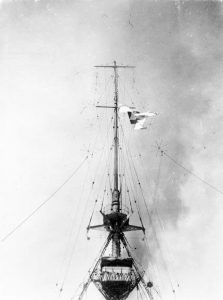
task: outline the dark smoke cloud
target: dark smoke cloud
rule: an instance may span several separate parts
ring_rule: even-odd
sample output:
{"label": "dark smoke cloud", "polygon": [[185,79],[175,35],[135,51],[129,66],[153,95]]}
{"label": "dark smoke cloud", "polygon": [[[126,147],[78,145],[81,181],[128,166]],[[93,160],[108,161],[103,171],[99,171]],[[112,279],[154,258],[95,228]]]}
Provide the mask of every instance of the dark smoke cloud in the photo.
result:
{"label": "dark smoke cloud", "polygon": [[[151,159],[151,152],[147,145],[162,139],[163,144],[168,143],[164,150],[178,162],[193,172],[192,157],[197,154],[203,142],[210,131],[204,132],[200,125],[205,123],[215,103],[217,91],[209,86],[215,86],[216,80],[219,81],[222,75],[223,57],[222,51],[223,39],[222,17],[219,2],[188,1],[184,2],[179,9],[174,1],[170,2],[153,2],[137,1],[130,5],[133,28],[128,41],[131,46],[131,50],[135,55],[135,60],[140,69],[137,79],[141,96],[148,99],[143,105],[151,108],[161,113],[153,125],[153,137],[147,133],[142,133],[144,142],[140,141],[145,163],[148,167],[146,171],[150,179],[150,183],[146,183],[145,176],[143,180],[146,191],[152,199],[155,188],[158,169],[158,159]],[[159,184],[156,194],[156,204],[158,211],[165,226],[173,226],[177,228],[178,222],[190,214],[190,209],[184,202],[185,195],[182,194],[182,188],[188,181],[190,175],[176,165],[164,155],[162,159],[161,172]],[[138,245],[138,255],[147,263],[150,258],[146,256],[142,245]],[[152,233],[150,241],[152,250],[158,249]],[[143,215],[150,232],[150,224],[146,213]],[[156,229],[159,227],[154,214],[154,225]],[[146,95],[151,95],[149,99]]]}

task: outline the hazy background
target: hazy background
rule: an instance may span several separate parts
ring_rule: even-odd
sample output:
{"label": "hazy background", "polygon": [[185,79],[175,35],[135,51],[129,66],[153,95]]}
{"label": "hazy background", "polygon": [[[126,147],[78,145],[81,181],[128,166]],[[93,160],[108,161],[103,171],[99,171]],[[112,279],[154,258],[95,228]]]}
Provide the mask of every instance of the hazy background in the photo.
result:
{"label": "hazy background", "polygon": [[[103,81],[109,86],[110,75],[102,71],[98,73],[99,83],[95,84],[95,71],[93,66],[97,64],[110,64],[115,58],[119,64],[136,65],[135,73],[122,74],[127,86],[120,91],[128,103],[127,89],[132,96],[134,104],[140,109],[150,109],[160,113],[150,130],[131,134],[134,156],[140,151],[144,166],[143,173],[144,189],[151,197],[154,192],[159,159],[152,147],[156,140],[163,141],[169,154],[180,163],[219,189],[223,191],[222,150],[222,118],[223,16],[223,6],[221,2],[207,1],[114,1],[46,1],[1,1],[0,14],[0,89],[1,113],[0,231],[2,237],[45,199],[69,176],[86,154],[88,148],[96,139],[98,146],[95,151],[100,155],[100,137],[97,132],[98,128],[97,114],[100,127],[107,117],[101,112],[96,112],[93,106],[98,101],[102,104],[113,99],[106,99],[106,91],[99,97],[98,89],[103,87]],[[93,204],[87,204],[94,167],[90,161],[71,182],[66,185],[44,208],[16,233],[0,245],[0,298],[6,300],[49,300],[58,298],[58,288],[55,282],[63,280],[64,272],[61,267],[73,221],[73,241],[76,246],[71,245],[68,251],[74,255],[61,299],[70,299],[97,255],[103,240],[97,238],[87,241],[84,229]],[[197,300],[222,299],[223,293],[221,280],[223,276],[222,243],[223,213],[222,195],[180,169],[167,158],[163,157],[156,203],[166,229],[158,234],[164,253],[168,244],[170,255],[164,256],[175,285],[179,283],[175,297],[164,283],[169,281],[166,274],[163,279],[163,299]],[[166,273],[164,264],[159,258],[154,245],[156,263],[161,273]],[[100,299],[93,287],[87,299]],[[137,91],[129,88],[134,77]],[[85,220],[76,239],[81,220]]]}

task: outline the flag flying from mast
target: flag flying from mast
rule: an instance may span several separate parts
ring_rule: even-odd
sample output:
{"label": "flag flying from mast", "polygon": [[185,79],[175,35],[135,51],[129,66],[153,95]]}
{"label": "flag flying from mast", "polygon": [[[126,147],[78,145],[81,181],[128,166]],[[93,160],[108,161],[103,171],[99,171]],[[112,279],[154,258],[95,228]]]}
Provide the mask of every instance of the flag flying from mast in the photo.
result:
{"label": "flag flying from mast", "polygon": [[134,128],[136,130],[146,129],[145,123],[148,117],[153,117],[159,114],[155,112],[148,112],[150,111],[145,112],[141,112],[134,110],[137,108],[133,107],[129,107],[124,105],[120,105],[119,108],[119,112],[122,113],[128,113],[130,123],[135,125]]}

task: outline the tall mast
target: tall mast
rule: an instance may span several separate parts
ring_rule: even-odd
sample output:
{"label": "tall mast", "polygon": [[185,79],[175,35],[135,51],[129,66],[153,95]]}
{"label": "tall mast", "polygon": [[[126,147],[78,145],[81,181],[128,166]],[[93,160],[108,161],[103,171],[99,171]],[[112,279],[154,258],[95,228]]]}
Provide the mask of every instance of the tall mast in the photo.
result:
{"label": "tall mast", "polygon": [[[119,189],[118,184],[118,151],[119,141],[118,132],[118,72],[117,68],[116,61],[114,61],[114,84],[115,88],[114,103],[115,108],[114,109],[114,187],[112,195],[112,208],[110,208],[114,211],[112,212],[119,213],[120,209]],[[112,256],[114,257],[118,257],[121,255],[120,238],[119,232],[114,232],[112,240]]]}
{"label": "tall mast", "polygon": [[[128,295],[137,287],[138,289],[141,283],[150,300],[154,300],[150,290],[152,286],[151,281],[147,284],[143,278],[144,274],[133,259],[127,240],[125,236],[125,232],[142,230],[145,234],[145,230],[140,216],[141,226],[129,224],[129,215],[120,206],[120,192],[121,194],[119,183],[119,129],[118,110],[119,106],[118,83],[118,68],[135,68],[132,66],[127,66],[117,65],[115,60],[113,65],[106,65],[96,66],[94,67],[108,68],[112,68],[114,72],[114,104],[111,106],[96,106],[102,108],[110,108],[114,110],[114,123],[113,127],[114,131],[114,138],[113,142],[114,152],[114,164],[113,168],[114,182],[112,193],[111,208],[110,210],[99,210],[103,216],[103,224],[91,226],[88,224],[87,231],[91,230],[89,229],[98,230],[104,229],[109,233],[105,244],[99,258],[96,263],[83,287],[79,300],[82,300],[84,293],[87,289],[90,283],[93,282],[105,298],[106,299],[111,299],[122,300],[127,299]],[[111,241],[112,245],[112,255],[108,256],[104,256],[106,250]],[[121,253],[121,242],[126,252],[126,254]]]}
{"label": "tall mast", "polygon": [[115,212],[119,212],[120,208],[119,194],[118,177],[118,148],[119,144],[118,129],[118,73],[116,61],[114,61],[114,85],[115,89],[114,102],[114,188],[112,196],[112,210]]}
{"label": "tall mast", "polygon": [[120,221],[122,218],[120,215],[120,199],[119,182],[118,177],[119,179],[118,168],[118,154],[119,154],[118,150],[119,146],[118,123],[118,68],[135,68],[132,66],[127,66],[117,65],[115,60],[114,65],[96,66],[95,67],[109,68],[113,68],[114,72],[114,106],[97,106],[100,107],[114,108],[114,185],[112,193],[112,197],[111,208],[112,214],[115,214],[114,219],[116,220],[114,225],[112,239],[112,257],[120,257],[121,253],[120,240]]}

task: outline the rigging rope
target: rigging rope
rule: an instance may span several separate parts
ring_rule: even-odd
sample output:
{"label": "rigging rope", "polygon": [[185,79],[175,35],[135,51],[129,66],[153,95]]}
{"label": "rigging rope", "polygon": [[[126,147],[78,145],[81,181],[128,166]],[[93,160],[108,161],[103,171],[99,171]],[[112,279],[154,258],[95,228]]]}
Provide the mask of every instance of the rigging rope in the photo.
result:
{"label": "rigging rope", "polygon": [[35,209],[26,217],[16,226],[8,233],[2,238],[1,237],[1,242],[3,242],[9,238],[12,235],[20,228],[35,214],[47,203],[63,188],[65,184],[69,182],[72,178],[82,166],[88,158],[88,156],[86,156],[79,165],[72,173],[57,189],[44,201]]}
{"label": "rigging rope", "polygon": [[[103,195],[101,205],[100,210],[101,212],[103,208],[104,200],[106,191],[106,187],[103,192]],[[109,176],[109,175],[108,174],[108,176]]]}
{"label": "rigging rope", "polygon": [[177,161],[169,155],[163,150],[161,150],[161,154],[163,154],[167,157],[178,166],[180,167],[193,176],[199,180],[203,183],[207,185],[214,190],[219,193],[223,195],[223,191],[217,188],[203,179],[199,176],[194,173],[182,165]]}
{"label": "rigging rope", "polygon": [[127,193],[128,197],[127,197],[129,201],[131,209],[131,213],[133,214],[134,213],[132,205],[131,200],[129,193],[129,190],[127,186],[126,185],[127,189]]}
{"label": "rigging rope", "polygon": [[[157,195],[158,188],[160,179],[161,168],[163,153],[160,157],[160,159],[157,176],[156,183],[156,187],[154,192],[153,201],[154,207],[154,211],[157,217],[158,222],[160,227],[164,234],[165,230],[165,228],[162,220],[160,216],[156,205]],[[175,278],[172,278],[169,268],[165,262],[164,257],[162,252],[161,255],[163,262],[165,266],[168,277],[172,290],[174,290],[173,281],[175,281]],[[166,256],[170,252],[168,244],[166,240],[165,236],[163,236],[163,239],[166,245],[166,252],[165,250]]]}
{"label": "rigging rope", "polygon": [[[93,189],[95,188],[96,178],[99,172],[99,166],[104,157],[106,158],[106,154],[108,156],[106,160],[106,165],[110,164],[109,163],[110,157],[110,150],[108,154],[106,152],[106,145],[108,142],[108,137],[110,133],[111,129],[110,127],[107,131],[106,137],[104,141],[104,144],[102,148],[102,152],[97,163],[96,168],[96,172],[93,177],[91,182],[92,182],[91,190],[90,191],[88,197],[86,197],[85,207],[83,211],[81,219],[83,220],[84,215],[86,212],[87,205],[92,194]],[[75,236],[75,241],[73,242],[71,254],[69,258],[68,259],[62,282],[62,289],[64,288],[65,282],[68,276],[69,272],[72,262],[74,254],[76,250],[77,240],[78,240],[81,229],[81,224],[80,222],[78,229],[78,230]],[[93,208],[93,211],[90,217],[90,221],[88,225],[89,226],[90,226],[93,216],[99,197],[99,193],[98,193],[95,200]],[[94,146],[96,145],[96,141],[95,140]],[[112,117],[110,121],[111,123],[112,121]],[[106,188],[103,192],[105,193]],[[101,130],[100,125],[99,128]]]}
{"label": "rigging rope", "polygon": [[[163,153],[161,149],[161,154],[158,169],[157,176],[155,184],[156,184],[154,191],[154,194],[152,198],[153,200],[153,206],[154,208],[151,213],[151,217],[153,217],[153,213],[155,213],[158,221],[158,224],[163,232],[165,232],[165,230],[163,222],[160,216],[156,205],[157,195],[159,185],[161,168],[162,162]],[[176,281],[174,277],[173,279],[170,272],[165,262],[163,252],[162,254],[161,246],[160,248],[160,252],[164,265],[165,263],[168,279],[172,288],[173,291],[173,284],[172,280],[175,281]],[[166,249],[165,253],[166,255],[170,252],[169,249],[165,236],[163,236],[164,241],[166,245],[165,245],[167,249]],[[144,164],[142,162],[142,157],[143,156],[139,155],[142,164],[144,167]],[[148,177],[147,179],[147,174],[148,173],[144,172],[147,180],[149,182]],[[144,169],[143,167],[142,169]],[[146,239],[145,240],[146,242]]]}
{"label": "rigging rope", "polygon": [[[72,236],[76,227],[76,223],[75,223],[77,219],[77,214],[79,211],[80,206],[82,202],[84,189],[85,188],[87,175],[89,174],[89,164],[87,170],[86,168],[86,173],[84,178],[81,190],[81,192],[78,203],[79,204],[75,205],[73,213],[74,213],[71,224],[71,228],[70,228],[66,245],[64,252],[63,259],[62,259],[58,274],[58,279],[57,282],[56,286],[60,285],[58,283],[60,277],[59,276],[63,273],[63,269],[65,265],[66,261],[66,257],[68,256],[70,244],[72,244]],[[60,290],[63,289],[63,286],[61,286]]]}
{"label": "rigging rope", "polygon": [[[77,232],[75,236],[75,238],[72,246],[71,255],[68,259],[67,266],[66,266],[62,282],[61,289],[62,290],[63,290],[65,283],[66,280],[68,276],[71,264],[72,264],[73,256],[74,256],[77,244],[77,243],[81,229],[81,226],[84,225],[80,222]],[[85,205],[84,209],[82,213],[81,219],[82,221],[86,212],[87,205],[92,191],[93,189],[93,185],[92,187],[85,203]]]}
{"label": "rigging rope", "polygon": [[[74,239],[76,241],[71,243],[72,252],[69,256],[68,251],[66,251],[68,257],[67,260],[65,268],[63,273],[64,273],[62,281],[60,291],[60,295],[63,290],[65,283],[67,277],[69,272],[73,257],[77,240],[78,240],[81,229],[81,222],[78,227],[78,229]],[[85,204],[85,208],[82,216],[82,220],[86,211],[86,207],[88,203],[96,182],[95,179],[96,179],[99,168],[98,168],[101,162],[101,161],[105,154],[105,148],[107,141],[109,133],[109,131],[107,128],[106,138],[105,136],[104,144],[102,148],[102,153],[99,158],[99,160],[96,167],[96,173],[92,175],[91,185],[91,189],[88,196]],[[90,156],[93,157],[94,151],[96,147],[98,137],[101,136],[101,121],[97,114],[97,125],[98,127],[97,134],[93,140],[89,145],[89,149],[88,152],[93,154]],[[93,212],[91,216],[89,225],[89,227],[91,222],[93,215],[97,202],[97,199],[94,204]],[[73,233],[73,230],[76,218],[75,217],[72,224],[72,228],[70,234],[70,238]],[[92,143],[92,150],[90,150],[90,147]],[[84,183],[85,184],[86,183],[86,179],[85,178]],[[98,79],[96,75],[96,80]],[[87,173],[89,176],[89,171]],[[65,261],[64,259],[64,263],[65,265]],[[79,203],[80,205],[80,200]]]}
{"label": "rigging rope", "polygon": [[[156,204],[157,193],[159,185],[161,168],[162,160],[162,155],[161,154],[158,169],[157,177],[156,180],[156,184],[153,197],[152,196],[153,202],[153,206],[154,208],[151,213],[151,217],[153,217],[153,212],[155,213],[157,217],[158,223],[162,231],[164,232],[165,230],[163,223],[159,214],[158,211]],[[159,249],[164,265],[166,266],[166,270],[169,282],[171,286],[171,287],[173,291],[173,284],[172,279],[173,279],[165,262],[163,252],[162,254],[161,246],[157,246],[161,248]],[[145,241],[148,252],[149,254],[150,252],[148,245],[147,237],[145,235]],[[166,244],[166,245],[165,245],[167,249],[165,252],[166,254],[169,253],[169,249],[167,246],[167,243],[165,239]],[[146,172],[144,172],[147,180],[149,183]],[[140,156],[140,160],[142,160],[141,154]],[[144,166],[143,162],[142,165]],[[164,236],[163,237],[164,239]],[[157,242],[158,244],[158,241]],[[155,272],[155,269],[154,270]]]}
{"label": "rigging rope", "polygon": [[97,203],[97,199],[96,198],[94,205],[92,213],[90,217],[89,223],[87,228],[89,228],[91,224],[92,219],[95,209]]}
{"label": "rigging rope", "polygon": [[[105,170],[107,174],[107,176],[104,176],[103,179],[105,178],[105,180],[104,184],[102,184],[100,181],[100,185],[106,185],[103,192],[101,206],[100,210],[102,211],[103,207],[104,200],[105,196],[105,192],[107,191],[107,181],[110,186],[111,189],[110,175],[109,172],[109,168],[111,161],[111,156],[112,148],[110,147],[106,154],[105,148],[107,142],[108,144],[108,136],[110,133],[110,131],[108,131],[106,137],[105,144],[104,144],[102,153],[99,159],[99,163],[97,168],[96,169],[98,173],[99,169],[99,164],[101,164],[102,158],[106,157],[105,158],[106,163],[105,168]],[[97,199],[100,199],[99,194],[100,196],[100,191],[99,191],[96,196]],[[112,119],[111,117],[111,121],[112,123]],[[96,179],[96,174],[95,177]],[[100,203],[100,200],[99,201]]]}
{"label": "rigging rope", "polygon": [[[161,256],[161,258],[167,271],[168,278],[173,292],[173,289],[174,291],[172,280],[168,270],[167,265],[164,258],[161,247],[159,243],[156,231],[153,225],[154,225],[153,222],[152,217],[149,210],[148,205],[147,205],[143,190],[140,182],[139,177],[136,170],[132,156],[130,150],[128,149],[128,145],[125,139],[124,131],[123,130],[122,126],[121,126],[123,137],[124,142],[129,165],[130,167],[130,172],[133,180],[133,175],[131,171],[131,167],[130,160],[131,160],[133,168],[141,194],[143,199],[144,205],[145,205],[147,214],[148,214],[149,220],[155,239],[157,245]],[[137,202],[136,205],[137,207]]]}

